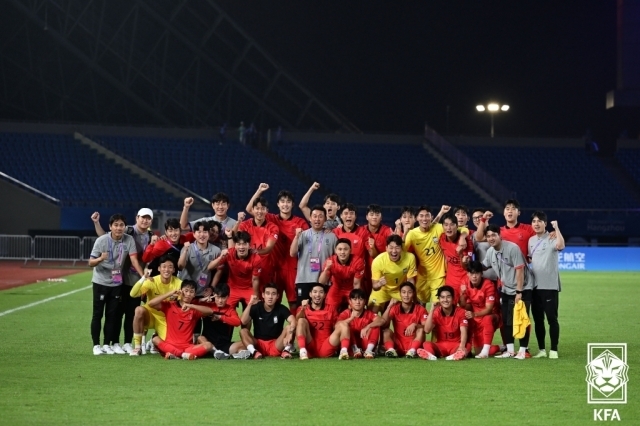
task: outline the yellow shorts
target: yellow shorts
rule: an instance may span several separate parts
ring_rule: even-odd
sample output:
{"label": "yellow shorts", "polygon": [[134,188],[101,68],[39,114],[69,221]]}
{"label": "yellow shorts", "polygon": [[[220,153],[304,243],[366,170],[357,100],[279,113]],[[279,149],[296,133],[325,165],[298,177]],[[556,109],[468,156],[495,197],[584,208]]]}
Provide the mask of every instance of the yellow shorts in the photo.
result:
{"label": "yellow shorts", "polygon": [[387,289],[384,285],[381,289],[372,291],[369,300],[369,305],[374,305],[379,306],[383,305],[391,300],[393,298],[401,302],[400,293],[397,289]]}
{"label": "yellow shorts", "polygon": [[416,287],[418,300],[425,304],[429,302],[434,303],[438,301],[437,296],[437,290],[445,284],[445,279],[444,277],[428,280],[424,276],[418,275],[416,281]]}
{"label": "yellow shorts", "polygon": [[166,319],[162,313],[158,314],[144,304],[145,309],[147,309],[149,321],[145,324],[145,330],[154,329],[160,338],[164,340],[166,339],[167,328]]}

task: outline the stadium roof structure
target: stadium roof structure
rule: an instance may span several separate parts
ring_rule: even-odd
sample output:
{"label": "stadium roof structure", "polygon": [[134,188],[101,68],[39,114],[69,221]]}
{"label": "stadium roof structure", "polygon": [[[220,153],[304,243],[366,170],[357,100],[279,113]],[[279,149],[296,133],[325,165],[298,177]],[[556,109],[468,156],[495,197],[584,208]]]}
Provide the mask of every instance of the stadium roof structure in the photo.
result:
{"label": "stadium roof structure", "polygon": [[11,120],[192,127],[214,127],[226,122],[236,126],[241,120],[263,126],[359,134],[359,129],[344,116],[321,100],[280,65],[212,0],[191,1],[183,0],[7,0],[0,16],[0,118]]}

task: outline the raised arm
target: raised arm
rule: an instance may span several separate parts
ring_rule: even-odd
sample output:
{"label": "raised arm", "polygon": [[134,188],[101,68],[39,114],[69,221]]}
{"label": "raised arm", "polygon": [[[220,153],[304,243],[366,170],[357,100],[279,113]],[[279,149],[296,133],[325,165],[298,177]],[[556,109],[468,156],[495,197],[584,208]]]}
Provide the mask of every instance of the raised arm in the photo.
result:
{"label": "raised arm", "polygon": [[489,211],[486,211],[483,215],[478,224],[477,229],[474,235],[476,240],[476,241],[480,242],[485,241],[485,236],[486,228],[488,225],[489,220],[493,217],[493,213]]}
{"label": "raised arm", "polygon": [[331,273],[331,268],[333,264],[332,260],[328,258],[325,262],[323,269],[318,279],[319,283],[324,285],[328,284],[330,279]]}
{"label": "raised arm", "polygon": [[157,296],[146,303],[150,306],[150,307],[159,310],[163,301],[173,296],[178,297],[180,294],[180,290],[173,290],[161,295]]}
{"label": "raised arm", "polygon": [[253,211],[253,204],[255,200],[261,196],[261,194],[269,189],[269,185],[266,183],[260,183],[259,187],[249,201],[245,208],[246,212],[251,215],[252,215]]}
{"label": "raised arm", "polygon": [[299,208],[300,208],[305,218],[309,221],[311,220],[310,212],[310,208],[308,205],[310,198],[314,191],[318,190],[320,188],[320,184],[318,182],[314,182],[309,189],[305,194],[301,200],[299,204]]}
{"label": "raised arm", "polygon": [[91,220],[93,221],[95,230],[97,235],[97,236],[101,236],[105,234],[106,233],[102,227],[101,226],[99,221],[100,217],[100,213],[98,212],[94,212],[91,216]]}
{"label": "raised arm", "polygon": [[433,220],[432,222],[434,223],[438,223],[444,214],[445,214],[450,211],[451,207],[451,206],[446,205],[442,205],[441,209],[438,214]]}
{"label": "raised arm", "polygon": [[302,228],[296,228],[295,233],[295,235],[290,246],[290,252],[289,250],[290,257],[298,257],[298,247],[300,235],[303,231]]}
{"label": "raised arm", "polygon": [[565,248],[565,241],[559,229],[557,221],[551,221],[551,224],[556,233],[556,248],[559,252]]}
{"label": "raised arm", "polygon": [[185,242],[182,250],[181,251],[179,259],[177,265],[179,270],[183,270],[186,267],[189,250],[190,244],[189,242]]}
{"label": "raised arm", "polygon": [[180,225],[182,230],[185,230],[190,229],[189,224],[188,215],[189,217],[189,210],[192,205],[193,205],[194,201],[193,197],[188,197],[184,199],[184,201],[183,210],[182,210],[180,218]]}

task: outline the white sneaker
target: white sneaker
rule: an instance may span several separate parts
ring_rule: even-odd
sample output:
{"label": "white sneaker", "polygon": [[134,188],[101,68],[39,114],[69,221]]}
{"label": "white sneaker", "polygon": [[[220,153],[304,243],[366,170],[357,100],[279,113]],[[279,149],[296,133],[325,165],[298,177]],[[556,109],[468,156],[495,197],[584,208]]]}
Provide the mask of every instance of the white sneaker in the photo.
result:
{"label": "white sneaker", "polygon": [[306,348],[301,348],[299,352],[299,359],[302,360],[309,360]]}
{"label": "white sneaker", "polygon": [[543,358],[547,357],[547,354],[545,350],[540,350],[536,355],[531,358]]}
{"label": "white sneaker", "polygon": [[112,354],[114,354],[114,352],[110,346],[108,345],[103,345],[102,348],[103,353],[111,355]]}
{"label": "white sneaker", "polygon": [[240,350],[239,352],[232,354],[232,357],[235,359],[248,359],[251,355],[250,351],[246,350]]}
{"label": "white sneaker", "polygon": [[152,341],[148,341],[150,342],[147,342],[147,349],[150,354],[157,354],[159,353],[156,348]]}
{"label": "white sneaker", "polygon": [[502,354],[494,356],[496,357],[494,358],[514,358],[516,354],[514,352],[504,351]]}
{"label": "white sneaker", "polygon": [[141,347],[137,347],[139,348],[131,348],[133,349],[129,352],[129,356],[139,356],[141,353]]}
{"label": "white sneaker", "polygon": [[185,352],[182,355],[182,359],[185,360],[193,360],[197,359],[197,357],[196,355]]}
{"label": "white sneaker", "polygon": [[341,349],[341,350],[339,354],[339,360],[349,360],[349,355],[347,349]]}
{"label": "white sneaker", "polygon": [[118,344],[120,343],[116,343],[111,346],[112,351],[116,354],[120,354],[121,355],[126,354],[125,350]]}
{"label": "white sneaker", "polygon": [[518,353],[513,357],[516,359],[520,360],[524,360],[526,357],[526,352],[522,351],[518,351]]}
{"label": "white sneaker", "polygon": [[96,355],[101,355],[105,352],[103,352],[100,345],[95,345],[93,348],[93,354]]}
{"label": "white sneaker", "polygon": [[214,358],[218,360],[225,360],[229,359],[229,354],[227,354],[224,352],[220,350],[216,350],[214,353]]}
{"label": "white sneaker", "polygon": [[558,352],[556,351],[551,350],[549,353],[549,358],[552,359],[558,359]]}
{"label": "white sneaker", "polygon": [[133,348],[130,343],[125,343],[122,347],[123,350],[128,354],[130,354],[133,349]]}

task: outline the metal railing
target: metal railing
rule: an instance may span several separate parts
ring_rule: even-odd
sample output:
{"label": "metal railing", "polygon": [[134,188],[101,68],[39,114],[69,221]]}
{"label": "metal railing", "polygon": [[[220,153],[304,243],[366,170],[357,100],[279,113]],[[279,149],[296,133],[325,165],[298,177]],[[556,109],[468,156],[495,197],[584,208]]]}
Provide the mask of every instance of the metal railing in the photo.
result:
{"label": "metal railing", "polygon": [[89,260],[94,244],[98,237],[96,236],[91,236],[89,237],[83,237],[81,243],[81,259],[79,260]]}
{"label": "metal railing", "polygon": [[33,244],[34,244],[33,240],[30,236],[16,235],[0,235],[0,259],[21,260],[27,261],[33,258],[34,251]]}
{"label": "metal railing", "polygon": [[38,195],[38,196],[56,204],[61,204],[60,200],[33,187],[5,173],[0,172],[0,177],[11,182],[32,193]]}
{"label": "metal railing", "polygon": [[34,241],[34,259],[40,263],[44,260],[49,261],[73,261],[75,266],[76,261],[81,260],[82,250],[82,241],[79,237],[71,236],[35,236]]}

